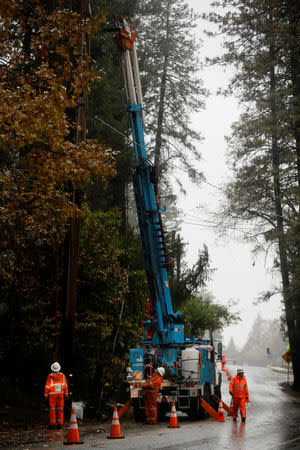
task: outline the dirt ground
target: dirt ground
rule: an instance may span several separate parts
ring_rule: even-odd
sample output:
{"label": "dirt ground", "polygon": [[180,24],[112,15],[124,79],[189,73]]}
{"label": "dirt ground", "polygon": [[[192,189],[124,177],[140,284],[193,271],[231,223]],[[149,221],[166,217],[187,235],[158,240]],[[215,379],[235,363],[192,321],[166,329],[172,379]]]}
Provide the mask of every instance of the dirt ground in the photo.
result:
{"label": "dirt ground", "polygon": [[[46,410],[41,412],[15,408],[2,408],[0,411],[1,422],[0,427],[1,438],[0,443],[0,448],[29,448],[36,443],[42,444],[51,441],[64,441],[67,434],[69,424],[67,415],[65,415],[64,425],[62,430],[48,430],[48,414]],[[104,421],[100,421],[95,419],[86,421],[77,420],[80,437],[91,434],[106,436],[110,434],[111,423],[111,419]],[[139,426],[134,419],[133,413],[130,409],[120,420],[122,430],[134,429]]]}

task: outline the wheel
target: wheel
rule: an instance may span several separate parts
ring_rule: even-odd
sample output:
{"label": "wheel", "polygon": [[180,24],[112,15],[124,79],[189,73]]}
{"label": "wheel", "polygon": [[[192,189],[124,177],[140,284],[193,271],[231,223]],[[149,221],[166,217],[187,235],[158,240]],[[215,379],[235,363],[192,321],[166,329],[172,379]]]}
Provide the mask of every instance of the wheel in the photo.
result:
{"label": "wheel", "polygon": [[169,403],[159,403],[161,404],[157,404],[157,418],[159,422],[164,421],[165,419],[166,413],[170,412],[171,410],[171,404]]}
{"label": "wheel", "polygon": [[[191,420],[203,420],[207,418],[207,413],[200,405],[198,409],[198,403],[196,398],[192,398],[194,399],[190,399],[190,407],[186,412],[188,416]],[[199,400],[199,406],[200,404],[200,398]]]}
{"label": "wheel", "polygon": [[144,409],[140,408],[139,405],[139,401],[137,400],[132,400],[131,403],[134,411],[134,415],[136,422],[144,422],[146,419],[146,417]]}

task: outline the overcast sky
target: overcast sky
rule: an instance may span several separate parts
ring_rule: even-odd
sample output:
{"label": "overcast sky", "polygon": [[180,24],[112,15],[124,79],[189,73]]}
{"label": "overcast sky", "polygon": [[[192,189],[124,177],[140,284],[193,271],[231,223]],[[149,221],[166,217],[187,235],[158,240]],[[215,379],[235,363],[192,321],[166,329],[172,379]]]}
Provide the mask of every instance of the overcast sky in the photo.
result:
{"label": "overcast sky", "polygon": [[[280,297],[274,299],[267,305],[254,306],[253,303],[260,292],[270,289],[277,281],[268,270],[271,266],[271,259],[266,260],[264,255],[253,257],[250,246],[235,240],[224,241],[217,237],[215,231],[207,225],[203,225],[204,220],[210,219],[202,209],[203,205],[211,211],[215,210],[222,192],[206,184],[197,187],[185,181],[185,188],[188,193],[186,197],[181,196],[179,200],[179,207],[184,211],[184,222],[182,226],[182,234],[185,242],[189,243],[187,250],[187,262],[191,265],[196,259],[198,251],[206,242],[212,261],[212,266],[217,269],[212,280],[208,285],[208,289],[220,303],[225,303],[230,299],[239,299],[239,304],[237,308],[240,312],[242,320],[238,325],[230,327],[224,330],[224,343],[228,344],[231,335],[237,346],[241,347],[245,342],[254,321],[259,312],[266,319],[280,318],[281,310]],[[223,72],[222,68],[212,67],[200,73],[205,85],[212,93],[206,104],[206,110],[198,114],[193,114],[193,127],[204,136],[205,140],[199,147],[202,157],[200,168],[209,183],[219,186],[227,180],[230,174],[225,164],[227,147],[225,141],[224,136],[229,134],[231,123],[237,120],[240,112],[237,100],[233,98],[226,99],[215,95],[216,90],[221,86],[226,85],[229,75]],[[204,21],[199,21],[198,32],[204,41],[204,45],[200,50],[202,56],[213,56],[220,51],[220,42],[203,35]],[[210,0],[189,0],[191,7],[198,12],[207,12],[210,8]]]}

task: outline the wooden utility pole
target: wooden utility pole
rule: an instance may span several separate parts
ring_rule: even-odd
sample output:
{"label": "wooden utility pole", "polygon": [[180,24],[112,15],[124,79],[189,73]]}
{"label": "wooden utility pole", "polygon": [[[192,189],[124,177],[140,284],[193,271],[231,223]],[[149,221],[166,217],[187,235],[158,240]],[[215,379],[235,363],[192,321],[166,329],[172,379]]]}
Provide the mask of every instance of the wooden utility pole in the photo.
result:
{"label": "wooden utility pole", "polygon": [[[67,373],[73,373],[74,332],[76,316],[77,290],[78,272],[80,248],[80,217],[74,215],[71,220],[69,236],[66,241],[65,250],[65,271],[66,275],[65,298],[65,308],[63,322],[62,349],[62,359],[63,365]],[[77,107],[75,111],[75,121],[76,127],[74,135],[74,140],[77,147],[81,142],[86,140],[86,118],[87,96],[87,92],[83,92],[77,101]],[[86,34],[82,31],[81,40],[81,55],[80,64],[83,64],[84,59],[88,53],[88,43]],[[82,201],[83,193],[79,190],[73,187],[72,196],[72,203],[80,208]],[[86,0],[80,0],[79,9],[81,20],[85,19],[86,15]]]}

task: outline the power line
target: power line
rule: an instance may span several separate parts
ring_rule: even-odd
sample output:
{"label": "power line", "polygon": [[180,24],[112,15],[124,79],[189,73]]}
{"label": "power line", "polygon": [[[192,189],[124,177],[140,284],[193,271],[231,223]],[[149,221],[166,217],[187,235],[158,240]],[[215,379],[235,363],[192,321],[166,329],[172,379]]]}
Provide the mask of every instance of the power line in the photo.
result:
{"label": "power line", "polygon": [[[138,143],[128,136],[121,132],[105,121],[96,115],[94,118],[98,120],[111,129],[126,139],[140,147],[144,148],[145,147]],[[183,221],[173,220],[173,222],[182,223],[196,226],[204,228],[216,228],[216,226],[198,222],[196,223]],[[254,237],[265,234],[265,232],[261,232],[251,236],[250,231],[246,231],[235,227],[231,227],[227,226],[227,228],[236,231],[243,233],[245,235],[250,235],[249,237]],[[202,177],[201,176],[201,181],[206,184],[224,193],[225,193],[225,190],[209,182]],[[188,174],[189,175],[188,171],[182,168],[171,162],[169,162],[170,165],[179,170]],[[196,219],[203,220],[209,223],[215,223],[209,220],[187,214],[185,214]],[[172,143],[165,141],[173,146],[179,151],[177,147]],[[148,160],[146,161],[150,164]]]}
{"label": "power line", "polygon": [[[141,144],[137,143],[134,139],[128,136],[121,132],[105,121],[96,115],[95,117],[94,115],[94,119],[96,119],[126,139],[127,139],[134,144],[143,148],[144,148]],[[209,182],[201,176],[201,181],[206,184],[220,191],[225,193],[224,189],[221,188]],[[169,162],[170,165],[179,170],[180,170],[189,175],[188,171],[182,168],[171,162]],[[168,141],[165,142],[167,142],[171,145],[173,146],[179,151],[177,147],[172,143]]]}

